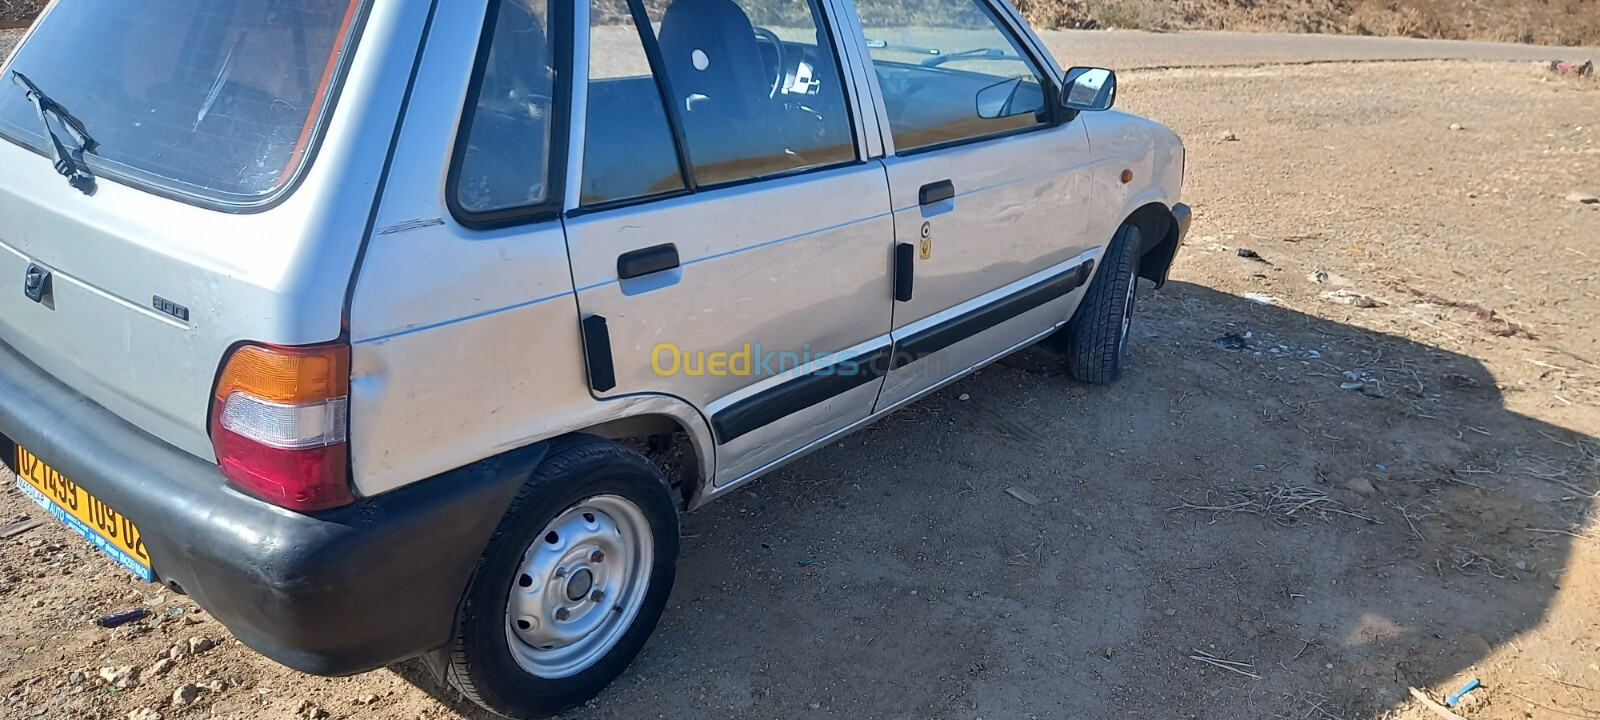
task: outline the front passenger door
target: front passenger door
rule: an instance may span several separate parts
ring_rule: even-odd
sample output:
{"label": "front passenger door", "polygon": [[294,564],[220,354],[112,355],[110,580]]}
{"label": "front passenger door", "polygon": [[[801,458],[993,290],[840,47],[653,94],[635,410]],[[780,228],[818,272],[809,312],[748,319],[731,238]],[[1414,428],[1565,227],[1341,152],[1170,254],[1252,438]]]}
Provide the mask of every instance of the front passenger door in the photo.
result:
{"label": "front passenger door", "polygon": [[881,410],[901,403],[1056,327],[1072,315],[1099,244],[1081,233],[1091,193],[1084,169],[1091,160],[1085,127],[1055,107],[1055,83],[1040,70],[1046,65],[989,0],[858,0],[857,8],[878,91],[879,114],[891,152],[884,160],[889,176],[900,261],[910,269],[911,287],[894,307],[895,363],[877,407]]}

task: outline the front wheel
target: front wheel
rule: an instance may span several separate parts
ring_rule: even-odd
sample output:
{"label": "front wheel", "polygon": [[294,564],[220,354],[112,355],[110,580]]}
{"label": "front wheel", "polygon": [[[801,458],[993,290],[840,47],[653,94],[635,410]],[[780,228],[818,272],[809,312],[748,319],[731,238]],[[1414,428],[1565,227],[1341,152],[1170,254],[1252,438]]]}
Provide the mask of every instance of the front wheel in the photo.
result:
{"label": "front wheel", "polygon": [[541,718],[567,711],[593,698],[622,673],[644,645],[662,614],[673,584],[679,543],[678,513],[666,480],[644,457],[608,441],[583,436],[559,441],[524,485],[491,540],[460,606],[447,675],[451,683],[478,706],[510,718]]}
{"label": "front wheel", "polygon": [[1138,250],[1142,241],[1139,229],[1132,225],[1123,225],[1118,230],[1102,259],[1101,267],[1068,325],[1046,341],[1047,346],[1065,355],[1068,373],[1078,380],[1094,384],[1112,384],[1123,374],[1129,336],[1137,298],[1139,259]]}

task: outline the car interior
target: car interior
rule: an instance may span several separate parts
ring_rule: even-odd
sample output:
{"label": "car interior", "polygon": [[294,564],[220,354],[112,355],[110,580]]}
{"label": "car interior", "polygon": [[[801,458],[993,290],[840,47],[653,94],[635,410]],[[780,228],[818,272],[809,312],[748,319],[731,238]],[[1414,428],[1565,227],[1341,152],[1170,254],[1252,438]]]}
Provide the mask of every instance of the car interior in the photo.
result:
{"label": "car interior", "polygon": [[[819,34],[803,41],[783,40],[776,31],[754,25],[744,8],[732,0],[674,0],[660,15],[658,41],[674,101],[684,124],[688,152],[701,185],[714,185],[850,161],[856,156],[839,71],[829,43]],[[674,147],[662,142],[643,148],[635,140],[640,126],[667,127],[661,95],[652,76],[600,80],[590,84],[588,136],[586,166],[597,177],[586,181],[585,197],[612,199],[639,197],[682,187]]]}
{"label": "car interior", "polygon": [[[774,17],[764,0],[674,0],[650,14],[669,88],[665,94],[650,75],[598,78],[589,83],[582,202],[590,207],[667,193],[686,188],[662,95],[677,109],[689,158],[700,186],[713,186],[852,162],[856,157],[841,72],[829,39],[813,18],[820,17],[814,0],[802,0],[810,12],[802,21],[778,17],[772,28],[755,24],[751,15]],[[552,69],[542,17],[519,0],[504,3],[461,183],[462,203],[469,209],[493,209],[537,203],[544,189],[543,162],[528,163],[526,159],[548,157],[548,115]],[[985,71],[1017,68],[1021,59],[1010,51],[991,56],[967,51],[941,58],[936,51],[921,62],[878,59],[875,63],[898,148],[919,148],[1024,127],[1048,120],[1043,91],[1031,71],[1022,79]],[[1002,99],[988,112],[978,106],[999,89]]]}

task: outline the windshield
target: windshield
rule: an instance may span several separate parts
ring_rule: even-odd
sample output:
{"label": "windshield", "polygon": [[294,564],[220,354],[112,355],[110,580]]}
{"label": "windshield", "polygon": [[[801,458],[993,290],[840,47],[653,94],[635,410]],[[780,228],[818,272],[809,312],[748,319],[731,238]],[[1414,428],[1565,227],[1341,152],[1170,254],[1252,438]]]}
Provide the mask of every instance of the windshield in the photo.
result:
{"label": "windshield", "polygon": [[[97,172],[227,203],[250,204],[273,194],[295,175],[312,145],[334,79],[343,62],[361,0],[78,0],[54,4],[5,70],[20,72],[79,118],[100,146],[84,159]],[[0,134],[45,152],[50,146],[34,105],[9,82],[0,87]]]}

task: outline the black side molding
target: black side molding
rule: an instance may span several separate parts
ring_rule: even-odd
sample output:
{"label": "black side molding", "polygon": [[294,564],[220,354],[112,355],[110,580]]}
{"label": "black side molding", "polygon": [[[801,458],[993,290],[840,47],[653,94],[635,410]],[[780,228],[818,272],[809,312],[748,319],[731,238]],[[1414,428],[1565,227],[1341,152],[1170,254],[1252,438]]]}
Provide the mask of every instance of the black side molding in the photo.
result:
{"label": "black side molding", "polygon": [[921,331],[901,342],[895,350],[893,358],[893,369],[898,369],[916,362],[1013,318],[1067,295],[1088,283],[1093,274],[1095,262],[1090,260],[1002,298],[998,299],[967,313]]}
{"label": "black side molding", "polygon": [[921,187],[919,200],[921,205],[926,206],[954,199],[956,195],[955,187],[952,181],[944,180]]}
{"label": "black side molding", "polygon": [[719,445],[725,444],[797,412],[809,408],[882,377],[888,369],[891,347],[887,345],[817,372],[796,378],[744,400],[717,413],[712,418],[712,426]]}
{"label": "black side molding", "polygon": [[894,280],[895,284],[894,295],[896,302],[908,302],[913,299],[914,291],[914,264],[917,251],[916,247],[910,244],[902,243],[895,246],[895,273]]}
{"label": "black side molding", "polygon": [[628,280],[680,267],[680,258],[677,248],[672,244],[666,244],[627,253],[618,258],[617,267],[619,279]]}
{"label": "black side molding", "polygon": [[607,321],[603,316],[591,315],[582,320],[581,325],[586,362],[591,388],[597,392],[608,392],[616,387],[615,370]]}

